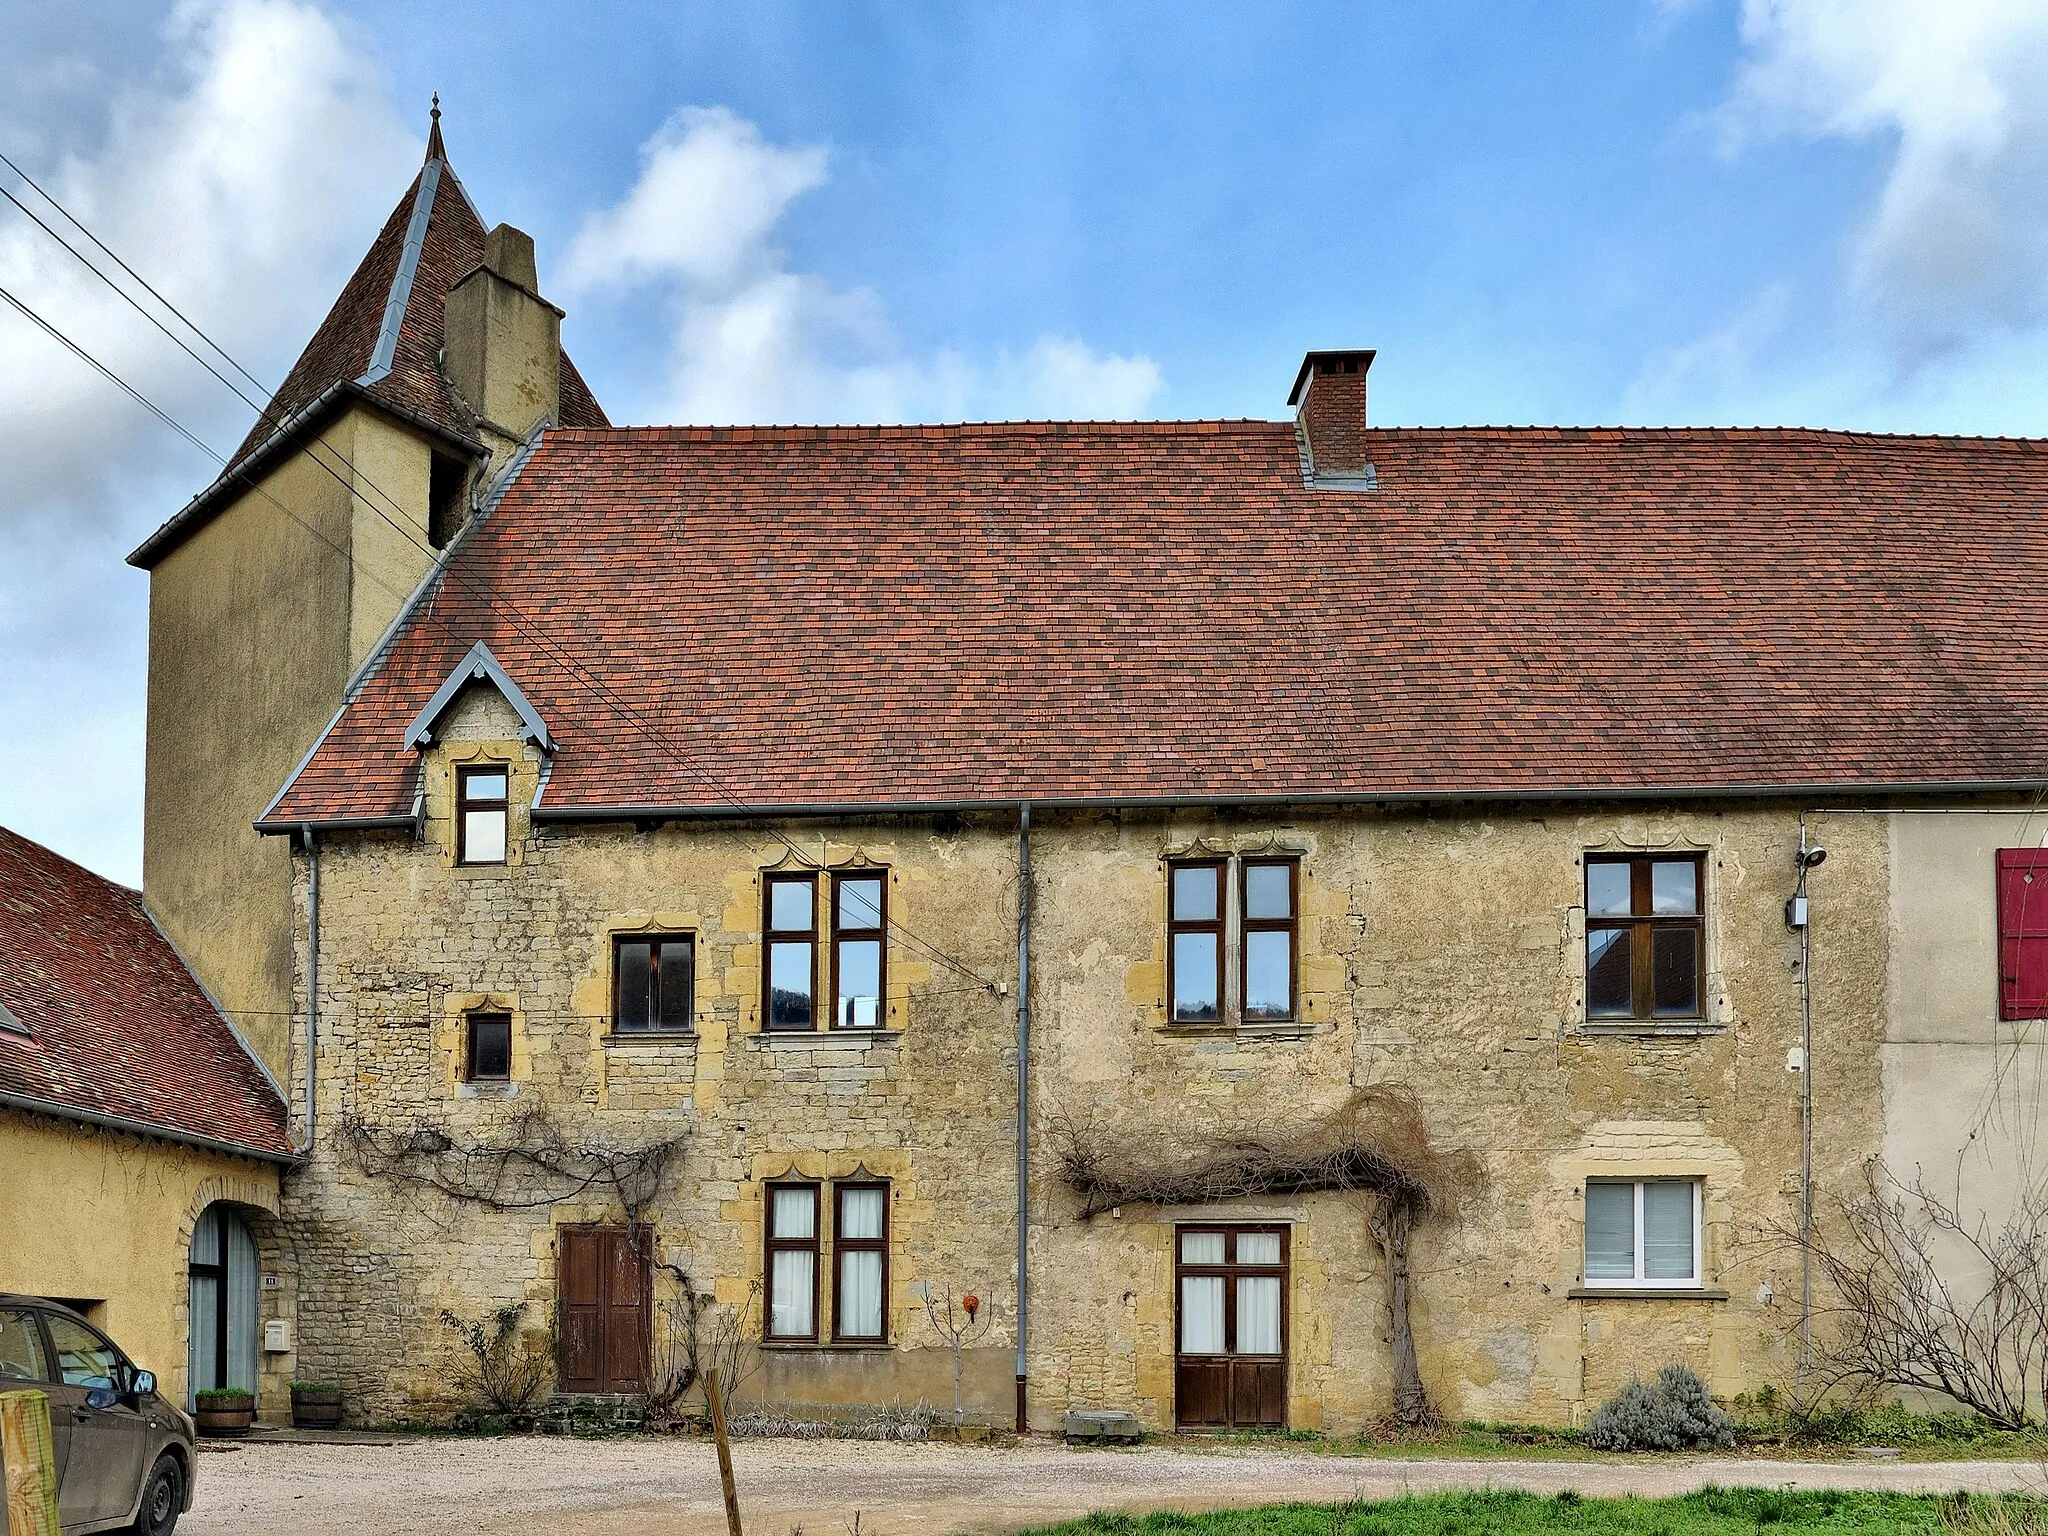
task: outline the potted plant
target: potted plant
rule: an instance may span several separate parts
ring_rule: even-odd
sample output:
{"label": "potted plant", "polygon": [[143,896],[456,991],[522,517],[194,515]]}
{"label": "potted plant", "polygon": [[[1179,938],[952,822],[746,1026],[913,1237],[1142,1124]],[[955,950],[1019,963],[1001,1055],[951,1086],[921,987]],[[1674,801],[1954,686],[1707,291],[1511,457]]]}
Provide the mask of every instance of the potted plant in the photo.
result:
{"label": "potted plant", "polygon": [[217,1437],[239,1437],[247,1434],[254,1416],[254,1396],[244,1389],[202,1389],[195,1394],[197,1427],[202,1435]]}
{"label": "potted plant", "polygon": [[336,1384],[294,1381],[290,1388],[293,1423],[295,1427],[305,1429],[331,1429],[340,1425],[342,1414],[342,1388]]}

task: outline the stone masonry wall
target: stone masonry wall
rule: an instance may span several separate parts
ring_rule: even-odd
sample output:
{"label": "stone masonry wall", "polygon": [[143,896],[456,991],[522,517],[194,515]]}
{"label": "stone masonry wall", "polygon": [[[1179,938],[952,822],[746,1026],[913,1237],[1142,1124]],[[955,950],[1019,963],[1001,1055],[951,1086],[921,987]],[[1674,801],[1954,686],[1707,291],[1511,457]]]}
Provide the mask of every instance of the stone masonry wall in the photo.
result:
{"label": "stone masonry wall", "polygon": [[[1173,1424],[1173,1227],[1178,1220],[1291,1223],[1289,1422],[1354,1430],[1387,1410],[1385,1278],[1358,1198],[1328,1193],[1195,1210],[1120,1209],[1084,1221],[1051,1169],[1061,1116],[1170,1156],[1247,1122],[1282,1126],[1327,1113],[1361,1084],[1399,1082],[1419,1095],[1438,1145],[1471,1150],[1485,1171],[1460,1219],[1417,1236],[1414,1312],[1424,1378],[1451,1416],[1572,1422],[1633,1373],[1685,1358],[1725,1397],[1787,1375],[1797,1269],[1758,1238],[1758,1223],[1797,1217],[1800,1148],[1797,942],[1784,925],[1797,813],[1773,806],[1035,814],[1031,1417],[1045,1428],[1068,1406],[1133,1408],[1154,1428]],[[924,1319],[920,1286],[981,1293],[998,1323],[967,1367],[969,1409],[985,1421],[1009,1418],[1014,1325],[1016,828],[1011,815],[769,825],[734,821],[532,828],[525,817],[540,767],[489,690],[474,691],[425,758],[427,835],[352,834],[323,842],[318,1148],[283,1205],[300,1253],[299,1373],[344,1381],[365,1420],[446,1413],[459,1356],[440,1309],[471,1315],[521,1299],[537,1347],[554,1309],[556,1228],[625,1216],[601,1190],[565,1199],[539,1179],[517,1186],[521,1209],[492,1210],[362,1173],[335,1140],[342,1119],[481,1139],[537,1101],[576,1133],[626,1145],[684,1133],[689,1146],[651,1207],[659,1295],[672,1299],[682,1272],[758,1322],[763,1181],[870,1174],[891,1180],[889,1349],[768,1349],[745,1394],[813,1406],[951,1401],[952,1361]],[[1193,1030],[1165,1020],[1165,859],[1279,850],[1300,856],[1300,1022]],[[1584,1020],[1583,854],[1668,848],[1706,854],[1708,1023],[1686,1030],[1620,1031]],[[761,875],[800,864],[886,867],[892,921],[884,1031],[772,1038],[760,1034]],[[1816,1011],[1817,1182],[1840,1189],[1879,1142],[1887,842],[1874,825],[1842,827],[1832,840],[1830,896],[1838,959]],[[1702,1179],[1704,1291],[1654,1300],[1580,1295],[1584,1180],[1604,1176]],[[611,935],[634,928],[695,934],[695,1038],[624,1041],[609,1037]],[[456,867],[448,817],[453,765],[477,758],[514,762],[513,861],[499,868]],[[477,1006],[514,1014],[513,1082],[497,1089],[458,1081],[462,1014]],[[305,859],[298,858],[300,985],[304,985]]]}

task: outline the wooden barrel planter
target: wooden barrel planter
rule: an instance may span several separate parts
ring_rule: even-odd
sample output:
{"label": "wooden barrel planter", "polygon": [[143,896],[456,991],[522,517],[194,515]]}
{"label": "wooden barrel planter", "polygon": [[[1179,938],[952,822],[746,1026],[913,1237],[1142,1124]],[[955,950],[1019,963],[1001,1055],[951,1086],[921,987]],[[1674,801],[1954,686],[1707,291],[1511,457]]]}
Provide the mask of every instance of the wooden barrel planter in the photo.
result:
{"label": "wooden barrel planter", "polygon": [[200,1434],[211,1437],[242,1437],[248,1433],[254,1415],[254,1397],[246,1391],[223,1389],[200,1391],[195,1398],[195,1419]]}
{"label": "wooden barrel planter", "polygon": [[338,1427],[342,1420],[343,1395],[340,1386],[308,1383],[294,1383],[291,1388],[293,1426],[304,1429],[332,1429]]}

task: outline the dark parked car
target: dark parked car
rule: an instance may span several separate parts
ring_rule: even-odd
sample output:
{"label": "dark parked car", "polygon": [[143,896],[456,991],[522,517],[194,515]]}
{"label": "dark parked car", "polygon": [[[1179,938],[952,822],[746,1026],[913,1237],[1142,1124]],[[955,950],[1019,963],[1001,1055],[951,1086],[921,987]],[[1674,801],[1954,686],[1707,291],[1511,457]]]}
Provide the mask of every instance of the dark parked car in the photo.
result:
{"label": "dark parked car", "polygon": [[[36,1297],[0,1293],[0,1392],[34,1387],[49,1395],[62,1527],[65,1534],[131,1530],[142,1536],[169,1536],[193,1498],[194,1426],[186,1414],[157,1394],[154,1375],[133,1365],[119,1348],[69,1307]],[[0,1498],[0,1533],[8,1529],[4,1500]]]}

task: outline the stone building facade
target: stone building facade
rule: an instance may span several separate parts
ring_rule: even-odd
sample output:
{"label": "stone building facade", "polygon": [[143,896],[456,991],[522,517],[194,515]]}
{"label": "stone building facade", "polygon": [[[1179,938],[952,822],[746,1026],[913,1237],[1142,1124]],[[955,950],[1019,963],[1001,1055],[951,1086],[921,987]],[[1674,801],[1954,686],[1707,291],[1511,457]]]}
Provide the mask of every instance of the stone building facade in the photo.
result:
{"label": "stone building facade", "polygon": [[[741,1340],[745,1396],[813,1412],[952,1401],[955,1357],[931,1312],[977,1297],[964,1404],[977,1420],[1052,1428],[1070,1408],[1128,1409],[1150,1427],[1362,1428],[1389,1408],[1389,1279],[1368,1196],[1330,1187],[1098,1208],[1070,1186],[1062,1156],[1081,1136],[1123,1166],[1180,1166],[1248,1136],[1324,1136],[1369,1092],[1404,1094],[1437,1149],[1467,1163],[1458,1212],[1417,1229],[1411,1307],[1425,1385],[1451,1416],[1572,1422],[1633,1375],[1682,1358],[1724,1398],[1788,1380],[1807,1299],[1784,1237],[1874,1158],[1936,1160],[1966,1144],[1971,1115],[1931,1124],[1920,1106],[1983,1099],[2039,999],[2000,997],[2007,856],[2042,843],[2036,671],[1983,638],[2041,605],[2020,580],[2048,484],[2043,445],[1797,432],[1416,431],[1367,424],[1368,351],[1309,354],[1282,422],[1037,423],[895,428],[611,429],[566,360],[525,239],[477,220],[435,135],[427,168],[295,372],[290,414],[251,459],[137,553],[160,573],[150,739],[188,788],[150,832],[164,900],[211,886],[193,871],[285,866],[288,891],[243,884],[196,963],[218,995],[269,997],[290,958],[263,1050],[293,1098],[302,1153],[279,1200],[297,1374],[342,1380],[361,1419],[439,1417],[457,1408],[463,1349],[447,1321],[509,1308],[566,1393],[639,1397],[722,1334]],[[234,624],[349,663],[280,713],[278,679],[239,682],[175,608],[217,548],[263,548],[313,441],[382,445],[344,478],[348,514],[390,529],[247,597]],[[284,771],[249,789],[248,732]],[[2022,1145],[2035,1121],[2021,1105],[1999,1121]]]}

